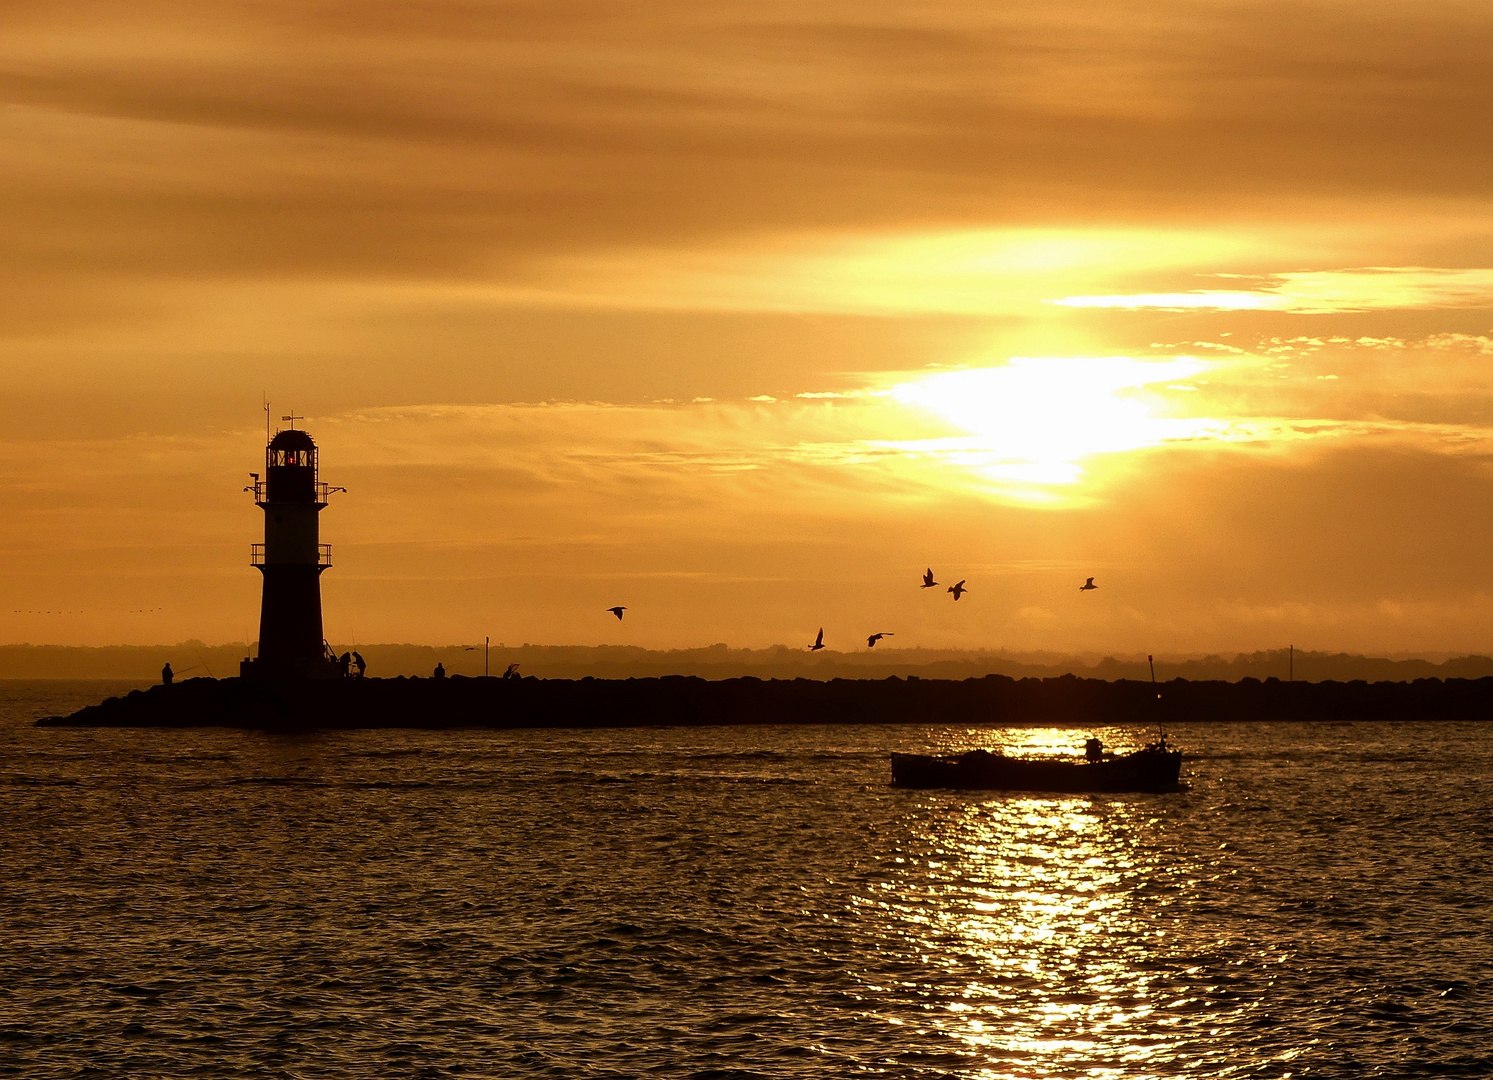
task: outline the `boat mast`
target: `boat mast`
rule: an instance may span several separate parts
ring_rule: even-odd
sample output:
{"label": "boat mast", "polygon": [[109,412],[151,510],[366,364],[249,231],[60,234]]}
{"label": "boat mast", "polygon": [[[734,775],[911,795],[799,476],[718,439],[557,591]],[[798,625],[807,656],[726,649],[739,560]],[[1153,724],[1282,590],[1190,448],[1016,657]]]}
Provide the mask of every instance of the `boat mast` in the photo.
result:
{"label": "boat mast", "polygon": [[[1159,745],[1163,750],[1165,747],[1165,739],[1163,722],[1159,706],[1157,712],[1157,717],[1159,741]],[[1150,673],[1153,690],[1156,686],[1156,679],[1154,669],[1154,657],[1148,653],[1148,663],[1150,666]],[[1159,703],[1161,696],[1159,689],[1156,693],[1156,698]]]}

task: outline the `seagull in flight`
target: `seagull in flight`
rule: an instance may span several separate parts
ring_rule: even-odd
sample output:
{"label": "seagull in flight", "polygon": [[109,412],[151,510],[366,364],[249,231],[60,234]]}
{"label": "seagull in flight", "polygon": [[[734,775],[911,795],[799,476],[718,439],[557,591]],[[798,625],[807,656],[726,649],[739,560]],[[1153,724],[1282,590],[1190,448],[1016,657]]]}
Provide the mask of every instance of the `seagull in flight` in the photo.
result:
{"label": "seagull in flight", "polygon": [[868,647],[874,648],[878,640],[888,636],[894,636],[894,634],[889,632],[885,632],[883,633],[876,633],[869,636],[867,640]]}
{"label": "seagull in flight", "polygon": [[1085,584],[1079,587],[1079,591],[1087,591],[1099,588],[1094,583],[1094,577],[1088,577]]}
{"label": "seagull in flight", "polygon": [[957,601],[964,592],[968,591],[965,587],[965,578],[961,580],[946,590],[953,595],[954,600]]}
{"label": "seagull in flight", "polygon": [[939,584],[934,579],[934,573],[930,567],[925,572],[920,588],[928,588],[937,586]]}
{"label": "seagull in flight", "polygon": [[817,651],[821,650],[825,647],[823,643],[824,633],[823,628],[821,627],[814,643],[809,647],[809,651]]}
{"label": "seagull in flight", "polygon": [[605,609],[615,615],[618,620],[622,621],[624,611],[627,610],[626,606],[616,606]]}

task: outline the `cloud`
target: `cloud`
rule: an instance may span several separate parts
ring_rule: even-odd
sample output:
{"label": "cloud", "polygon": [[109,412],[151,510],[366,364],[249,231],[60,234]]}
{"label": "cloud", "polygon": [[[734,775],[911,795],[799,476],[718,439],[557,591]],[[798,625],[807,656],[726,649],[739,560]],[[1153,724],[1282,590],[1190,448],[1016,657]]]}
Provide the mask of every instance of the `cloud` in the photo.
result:
{"label": "cloud", "polygon": [[[1115,356],[1015,358],[1005,363],[958,370],[889,374],[867,379],[852,393],[804,394],[786,401],[762,394],[744,401],[638,405],[591,403],[410,407],[366,410],[329,421],[326,429],[367,476],[387,467],[490,477],[551,507],[591,505],[622,529],[660,499],[689,526],[712,531],[714,514],[765,497],[784,513],[872,513],[882,499],[934,502],[953,492],[991,500],[1059,507],[1100,499],[1148,453],[1193,454],[1203,469],[1221,453],[1300,459],[1331,449],[1403,447],[1418,453],[1476,457],[1493,449],[1493,430],[1470,416],[1425,419],[1423,406],[1405,403],[1406,414],[1337,396],[1334,384],[1305,371],[1295,394],[1282,397],[1269,357],[1136,359]],[[391,518],[378,528],[419,528],[419,518]]]}
{"label": "cloud", "polygon": [[1493,42],[1493,16],[1449,1],[1364,20],[1353,6],[1329,0],[1294,5],[1286,36],[1271,5],[1127,1],[1052,9],[1030,1],[977,9],[961,3],[828,2],[811,7],[738,1],[700,7],[677,0],[631,7],[444,1],[376,12],[355,4],[233,4],[183,20],[175,3],[61,3],[11,5],[0,61],[8,171],[3,253],[72,277],[91,274],[522,279],[534,260],[654,244],[667,251],[728,248],[734,238],[818,229],[848,233],[1216,222],[1222,197],[1237,220],[1320,224],[1323,199],[1379,209],[1387,198],[1481,201],[1492,162],[1485,142],[1465,137],[1493,108],[1493,82],[1477,60]]}
{"label": "cloud", "polygon": [[1237,311],[1276,311],[1306,314],[1321,314],[1383,310],[1466,308],[1493,308],[1493,269],[1448,269],[1417,267],[1372,267],[1334,271],[1300,271],[1265,276],[1258,288],[1247,290],[1201,290],[1167,293],[1073,296],[1050,301],[1054,305],[1076,308],[1099,308]]}
{"label": "cloud", "polygon": [[808,231],[755,236],[749,240],[700,248],[626,247],[536,261],[530,282],[487,291],[487,300],[500,303],[686,310],[847,313],[894,316],[938,314],[991,316],[1038,313],[1055,282],[1100,281],[1123,275],[1191,269],[1204,262],[1259,257],[1266,246],[1256,235],[1183,229],[1040,229],[1034,228],[898,229],[881,232]]}
{"label": "cloud", "polygon": [[1448,351],[1470,351],[1485,355],[1493,355],[1493,338],[1488,335],[1475,335],[1462,333],[1449,332],[1430,335],[1425,342],[1426,346],[1433,349]]}

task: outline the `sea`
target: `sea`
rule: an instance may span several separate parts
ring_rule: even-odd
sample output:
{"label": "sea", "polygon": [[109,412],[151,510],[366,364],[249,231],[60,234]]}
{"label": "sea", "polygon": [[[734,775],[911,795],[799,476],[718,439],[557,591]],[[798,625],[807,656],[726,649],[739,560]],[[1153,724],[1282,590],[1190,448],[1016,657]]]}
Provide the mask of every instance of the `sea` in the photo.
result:
{"label": "sea", "polygon": [[386,730],[277,735],[240,730],[39,730],[35,717],[68,711],[135,684],[0,682],[0,1077],[50,1078],[881,1077],[917,1078],[1493,1077],[1493,726],[1471,723],[1187,723],[1166,733],[1186,753],[1181,794],[1073,796],[907,791],[888,786],[890,753],[1000,747],[1010,754],[1076,754],[1089,734],[1123,750],[1155,737],[1137,728],[869,725],[533,730]]}

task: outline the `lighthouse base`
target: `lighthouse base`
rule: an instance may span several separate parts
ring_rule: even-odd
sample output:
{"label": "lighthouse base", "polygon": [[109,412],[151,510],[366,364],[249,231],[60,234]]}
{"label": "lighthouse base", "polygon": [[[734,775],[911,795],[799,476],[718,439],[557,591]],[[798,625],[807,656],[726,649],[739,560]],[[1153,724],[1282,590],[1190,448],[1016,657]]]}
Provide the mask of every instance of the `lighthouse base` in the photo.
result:
{"label": "lighthouse base", "polygon": [[240,664],[240,678],[251,682],[294,682],[335,680],[345,677],[346,673],[337,661],[329,658],[313,660],[281,660],[277,662],[262,657],[257,659],[244,659]]}

